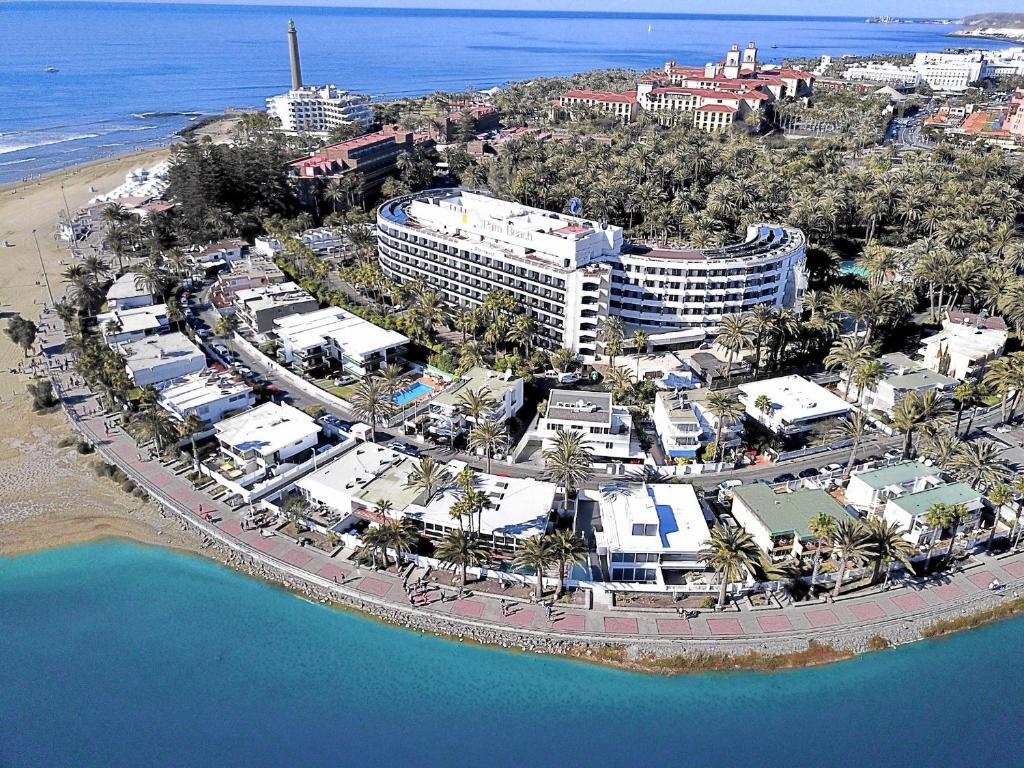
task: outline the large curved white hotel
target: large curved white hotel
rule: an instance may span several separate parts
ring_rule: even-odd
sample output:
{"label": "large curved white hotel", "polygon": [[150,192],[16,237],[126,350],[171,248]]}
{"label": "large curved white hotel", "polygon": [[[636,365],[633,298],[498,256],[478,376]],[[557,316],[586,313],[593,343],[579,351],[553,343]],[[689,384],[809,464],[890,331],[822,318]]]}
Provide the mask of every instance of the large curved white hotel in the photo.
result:
{"label": "large curved white hotel", "polygon": [[804,235],[798,229],[770,224],[751,225],[744,242],[720,248],[698,249],[642,245],[624,241],[621,227],[534,208],[461,189],[430,190],[388,201],[377,210],[378,257],[384,274],[399,283],[418,279],[438,291],[452,305],[477,305],[494,288],[511,292],[536,321],[539,343],[550,348],[565,346],[589,360],[601,352],[599,327],[608,316],[620,316],[629,334],[639,327],[649,334],[650,349],[684,348],[701,344],[714,334],[724,315],[744,312],[761,303],[779,307],[799,307],[806,284]]}

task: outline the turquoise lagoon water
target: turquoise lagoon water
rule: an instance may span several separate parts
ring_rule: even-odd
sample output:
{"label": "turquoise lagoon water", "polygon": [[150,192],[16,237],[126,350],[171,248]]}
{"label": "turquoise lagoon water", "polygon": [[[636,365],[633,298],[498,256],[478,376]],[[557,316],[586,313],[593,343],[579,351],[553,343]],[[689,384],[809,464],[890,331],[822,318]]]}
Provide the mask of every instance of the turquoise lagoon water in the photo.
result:
{"label": "turquoise lagoon water", "polygon": [[828,667],[774,674],[731,673],[669,678],[641,676],[588,665],[451,643],[326,609],[200,559],[122,543],[101,543],[0,561],[0,765],[5,766],[436,766],[660,765],[687,766],[1003,766],[1019,764],[1022,739],[1019,700],[1024,674],[1016,659],[1024,637],[1024,621],[1009,621],[940,641],[911,646]]}

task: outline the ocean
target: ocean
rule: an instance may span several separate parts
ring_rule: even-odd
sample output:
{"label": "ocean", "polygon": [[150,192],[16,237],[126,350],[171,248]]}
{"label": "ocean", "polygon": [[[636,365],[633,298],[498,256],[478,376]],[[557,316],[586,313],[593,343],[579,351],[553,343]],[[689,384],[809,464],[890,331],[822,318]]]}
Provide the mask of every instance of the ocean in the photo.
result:
{"label": "ocean", "polygon": [[[863,19],[731,15],[382,9],[59,2],[0,2],[0,183],[43,173],[61,167],[162,143],[201,114],[219,113],[230,107],[262,107],[267,97],[288,89],[289,77],[285,30],[289,17],[298,25],[304,78],[308,84],[331,83],[380,98],[498,85],[510,81],[609,67],[646,68],[660,66],[667,59],[696,64],[720,59],[731,43],[757,40],[764,58],[940,50],[960,42],[945,36],[951,27],[919,24],[895,25],[865,24]],[[973,47],[1006,47],[998,41],[974,40]]]}
{"label": "ocean", "polygon": [[116,767],[121,766],[444,766],[709,765],[762,767],[908,765],[943,767],[1015,765],[1024,744],[1019,699],[1024,669],[1015,659],[1024,637],[1023,618],[947,638],[900,648],[825,667],[776,673],[716,673],[668,678],[640,675],[574,662],[463,645],[387,626],[314,604],[199,558],[123,543],[106,542],[0,560],[0,766]]}

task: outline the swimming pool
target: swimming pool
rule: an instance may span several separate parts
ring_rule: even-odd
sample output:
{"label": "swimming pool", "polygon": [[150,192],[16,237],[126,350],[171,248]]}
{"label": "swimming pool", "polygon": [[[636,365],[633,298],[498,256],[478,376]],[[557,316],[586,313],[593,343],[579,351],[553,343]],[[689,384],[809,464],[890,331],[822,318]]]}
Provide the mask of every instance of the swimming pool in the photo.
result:
{"label": "swimming pool", "polygon": [[840,268],[840,272],[844,274],[850,274],[862,277],[867,277],[867,271],[864,267],[857,265],[856,260],[852,259],[846,259],[841,262]]}
{"label": "swimming pool", "polygon": [[411,386],[394,394],[392,397],[393,402],[400,407],[405,405],[432,391],[431,387],[419,381],[417,381]]}

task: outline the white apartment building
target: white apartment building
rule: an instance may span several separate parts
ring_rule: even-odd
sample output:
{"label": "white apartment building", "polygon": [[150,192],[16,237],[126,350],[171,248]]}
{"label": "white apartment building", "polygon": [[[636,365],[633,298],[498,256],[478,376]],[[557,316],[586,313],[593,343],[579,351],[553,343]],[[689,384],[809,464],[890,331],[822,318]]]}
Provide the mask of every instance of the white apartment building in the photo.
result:
{"label": "white apartment building", "polygon": [[731,512],[734,519],[752,536],[759,547],[773,560],[784,560],[792,556],[800,556],[809,545],[816,546],[817,540],[809,528],[810,521],[819,513],[825,512],[838,521],[848,516],[846,509],[824,490],[806,488],[784,493],[776,493],[770,486],[763,484],[751,484],[734,488]]}
{"label": "white apartment building", "polygon": [[974,314],[952,311],[947,313],[940,332],[923,339],[920,351],[924,359],[923,365],[932,370],[938,371],[944,368],[949,376],[961,379],[980,375],[987,363],[1003,355],[1008,336],[1006,324],[1001,318],[990,316],[984,313]]}
{"label": "white apartment building", "polygon": [[105,343],[110,346],[136,341],[151,335],[161,333],[169,329],[169,320],[165,303],[145,306],[138,306],[128,309],[116,309],[97,315],[96,320],[98,329],[103,336]]}
{"label": "white apartment building", "polygon": [[[656,393],[653,409],[653,419],[662,448],[668,458],[696,458],[703,448],[714,441],[717,432],[718,420],[710,411],[706,410],[702,390],[687,392],[677,390],[673,392],[661,391]],[[742,422],[723,426],[722,443],[726,448],[739,446],[743,433]]]}
{"label": "white apartment building", "polygon": [[986,69],[985,76],[989,77],[1012,76],[1019,76],[1024,75],[1024,47],[1017,46],[1002,50],[986,52]]}
{"label": "white apartment building", "polygon": [[585,90],[572,90],[560,95],[558,102],[559,112],[570,119],[578,119],[586,111],[603,112],[611,115],[624,124],[632,122],[637,118],[637,94],[631,91],[622,93]]}
{"label": "white apartment building", "polygon": [[543,417],[539,420],[536,432],[543,442],[543,450],[550,447],[557,433],[564,431],[575,431],[583,433],[586,437],[585,445],[595,457],[622,461],[646,456],[632,436],[632,418],[627,407],[614,405],[611,394],[607,393],[555,389],[550,391],[547,408]]}
{"label": "white apartment building", "polygon": [[321,87],[305,86],[267,99],[267,108],[270,116],[278,119],[283,130],[290,133],[328,133],[333,129],[352,124],[356,124],[365,129],[373,124],[373,114],[369,106],[368,97],[341,90],[334,85],[326,85]]}
{"label": "white apartment building", "polygon": [[[320,254],[336,252],[342,248],[346,241],[342,232],[337,229],[328,227],[312,228],[293,235],[292,238],[313,251]],[[273,257],[283,252],[284,244],[279,240],[269,235],[255,238],[253,249],[258,253],[267,257]]]}
{"label": "white apartment building", "polygon": [[323,309],[284,317],[274,321],[274,333],[282,343],[282,355],[288,364],[305,371],[332,367],[334,363],[350,375],[363,376],[395,362],[410,340],[396,331],[382,328],[337,306]]}
{"label": "white apartment building", "polygon": [[217,373],[208,369],[197,374],[191,374],[171,383],[159,393],[158,404],[182,420],[194,414],[209,426],[224,420],[229,413],[250,408],[255,405],[255,398],[251,387],[239,377],[224,373]]}
{"label": "white apartment building", "polygon": [[986,508],[985,497],[964,483],[957,482],[936,485],[890,497],[886,502],[882,512],[883,517],[888,524],[896,523],[906,531],[905,538],[913,544],[920,545],[934,544],[943,533],[930,525],[927,520],[927,512],[938,504],[953,505],[961,505],[966,509],[967,517],[960,525],[958,533],[967,533],[977,526]]}
{"label": "white apartment building", "polygon": [[804,236],[798,229],[766,224],[751,225],[744,243],[719,248],[699,249],[624,243],[622,229],[600,222],[538,209],[459,189],[432,190],[388,201],[377,210],[378,255],[383,273],[398,283],[421,280],[439,292],[450,305],[478,306],[490,291],[500,289],[512,294],[537,325],[536,343],[546,348],[567,347],[589,361],[600,353],[598,326],[609,314],[621,317],[629,333],[641,327],[649,336],[651,349],[696,346],[715,334],[723,315],[748,311],[758,304],[799,308],[807,280]]}
{"label": "white apartment building", "polygon": [[889,353],[878,358],[884,369],[884,374],[876,383],[859,390],[855,383],[846,384],[850,372],[844,371],[841,375],[844,390],[848,385],[851,396],[859,396],[858,402],[866,411],[877,411],[892,416],[896,405],[912,392],[922,394],[928,391],[934,391],[942,395],[950,393],[958,383],[956,379],[933,370],[901,353]]}
{"label": "white apartment building", "polygon": [[692,484],[645,484],[628,487],[618,485],[602,488],[599,492],[585,491],[583,497],[596,499],[599,506],[600,524],[594,528],[596,551],[602,571],[610,582],[648,583],[663,586],[684,586],[689,578],[705,572],[705,565],[700,559],[700,550],[707,544],[711,518],[699,500]]}
{"label": "white apartment building", "polygon": [[150,291],[141,285],[140,274],[133,272],[127,272],[116,279],[108,289],[106,299],[108,310],[123,310],[147,306],[154,303],[154,297]]}
{"label": "white apartment building", "polygon": [[[823,387],[797,375],[792,375],[741,384],[738,388],[740,401],[745,408],[746,416],[759,422],[772,432],[784,436],[793,436],[807,431],[820,421],[846,415],[851,409],[850,404]],[[765,410],[759,406],[759,399],[764,396],[769,407]]]}
{"label": "white apartment building", "polygon": [[289,405],[269,402],[219,422],[215,426],[215,434],[221,453],[204,463],[204,472],[218,479],[224,485],[242,493],[262,480],[288,470],[290,465],[297,464],[317,449],[321,429],[312,417]]}
{"label": "white apartment building", "polygon": [[471,428],[475,420],[465,407],[465,399],[470,393],[483,394],[497,402],[491,411],[481,415],[481,419],[504,423],[518,412],[524,403],[523,378],[511,376],[511,369],[504,374],[481,367],[474,367],[467,371],[442,392],[431,400],[429,407],[420,417],[428,422],[427,431],[450,437],[461,433]]}
{"label": "white apartment building", "polygon": [[982,51],[971,51],[964,53],[946,53],[920,52],[915,55],[913,66],[923,81],[936,91],[964,91],[971,83],[988,76],[986,54]]}
{"label": "white apartment building", "polygon": [[892,62],[872,62],[868,61],[851,66],[843,72],[843,78],[847,80],[864,81],[879,83],[899,88],[917,87],[922,81],[921,76],[913,65],[898,65]]}
{"label": "white apartment building", "polygon": [[[548,531],[557,492],[556,484],[531,478],[515,478],[477,472],[475,489],[485,495],[489,503],[473,523],[474,529],[478,525],[483,541],[493,552],[512,556],[523,541]],[[436,540],[459,528],[459,523],[451,515],[451,511],[461,494],[453,487],[434,495],[430,500],[420,498],[402,511],[402,517],[413,524],[427,538]],[[447,464],[452,477],[456,477],[466,464],[457,461]],[[463,527],[469,521],[463,520]]]}
{"label": "white apartment building", "polygon": [[943,483],[941,468],[917,461],[908,461],[876,469],[852,473],[845,492],[845,500],[851,505],[862,511],[868,512],[881,511],[881,506],[891,497],[917,492]]}
{"label": "white apartment building", "polygon": [[238,260],[247,254],[249,250],[249,245],[244,239],[232,238],[226,240],[210,243],[194,255],[195,261],[206,267],[222,266]]}
{"label": "white apartment building", "polygon": [[248,326],[254,333],[263,334],[273,329],[276,321],[287,316],[315,311],[319,308],[319,303],[312,295],[291,281],[275,284],[261,285],[253,288],[237,290],[233,296],[233,304],[238,318]]}
{"label": "white apartment building", "polygon": [[154,386],[204,370],[207,364],[205,354],[191,341],[180,332],[163,335],[156,335],[118,346],[118,351],[124,356],[127,374],[137,387]]}

